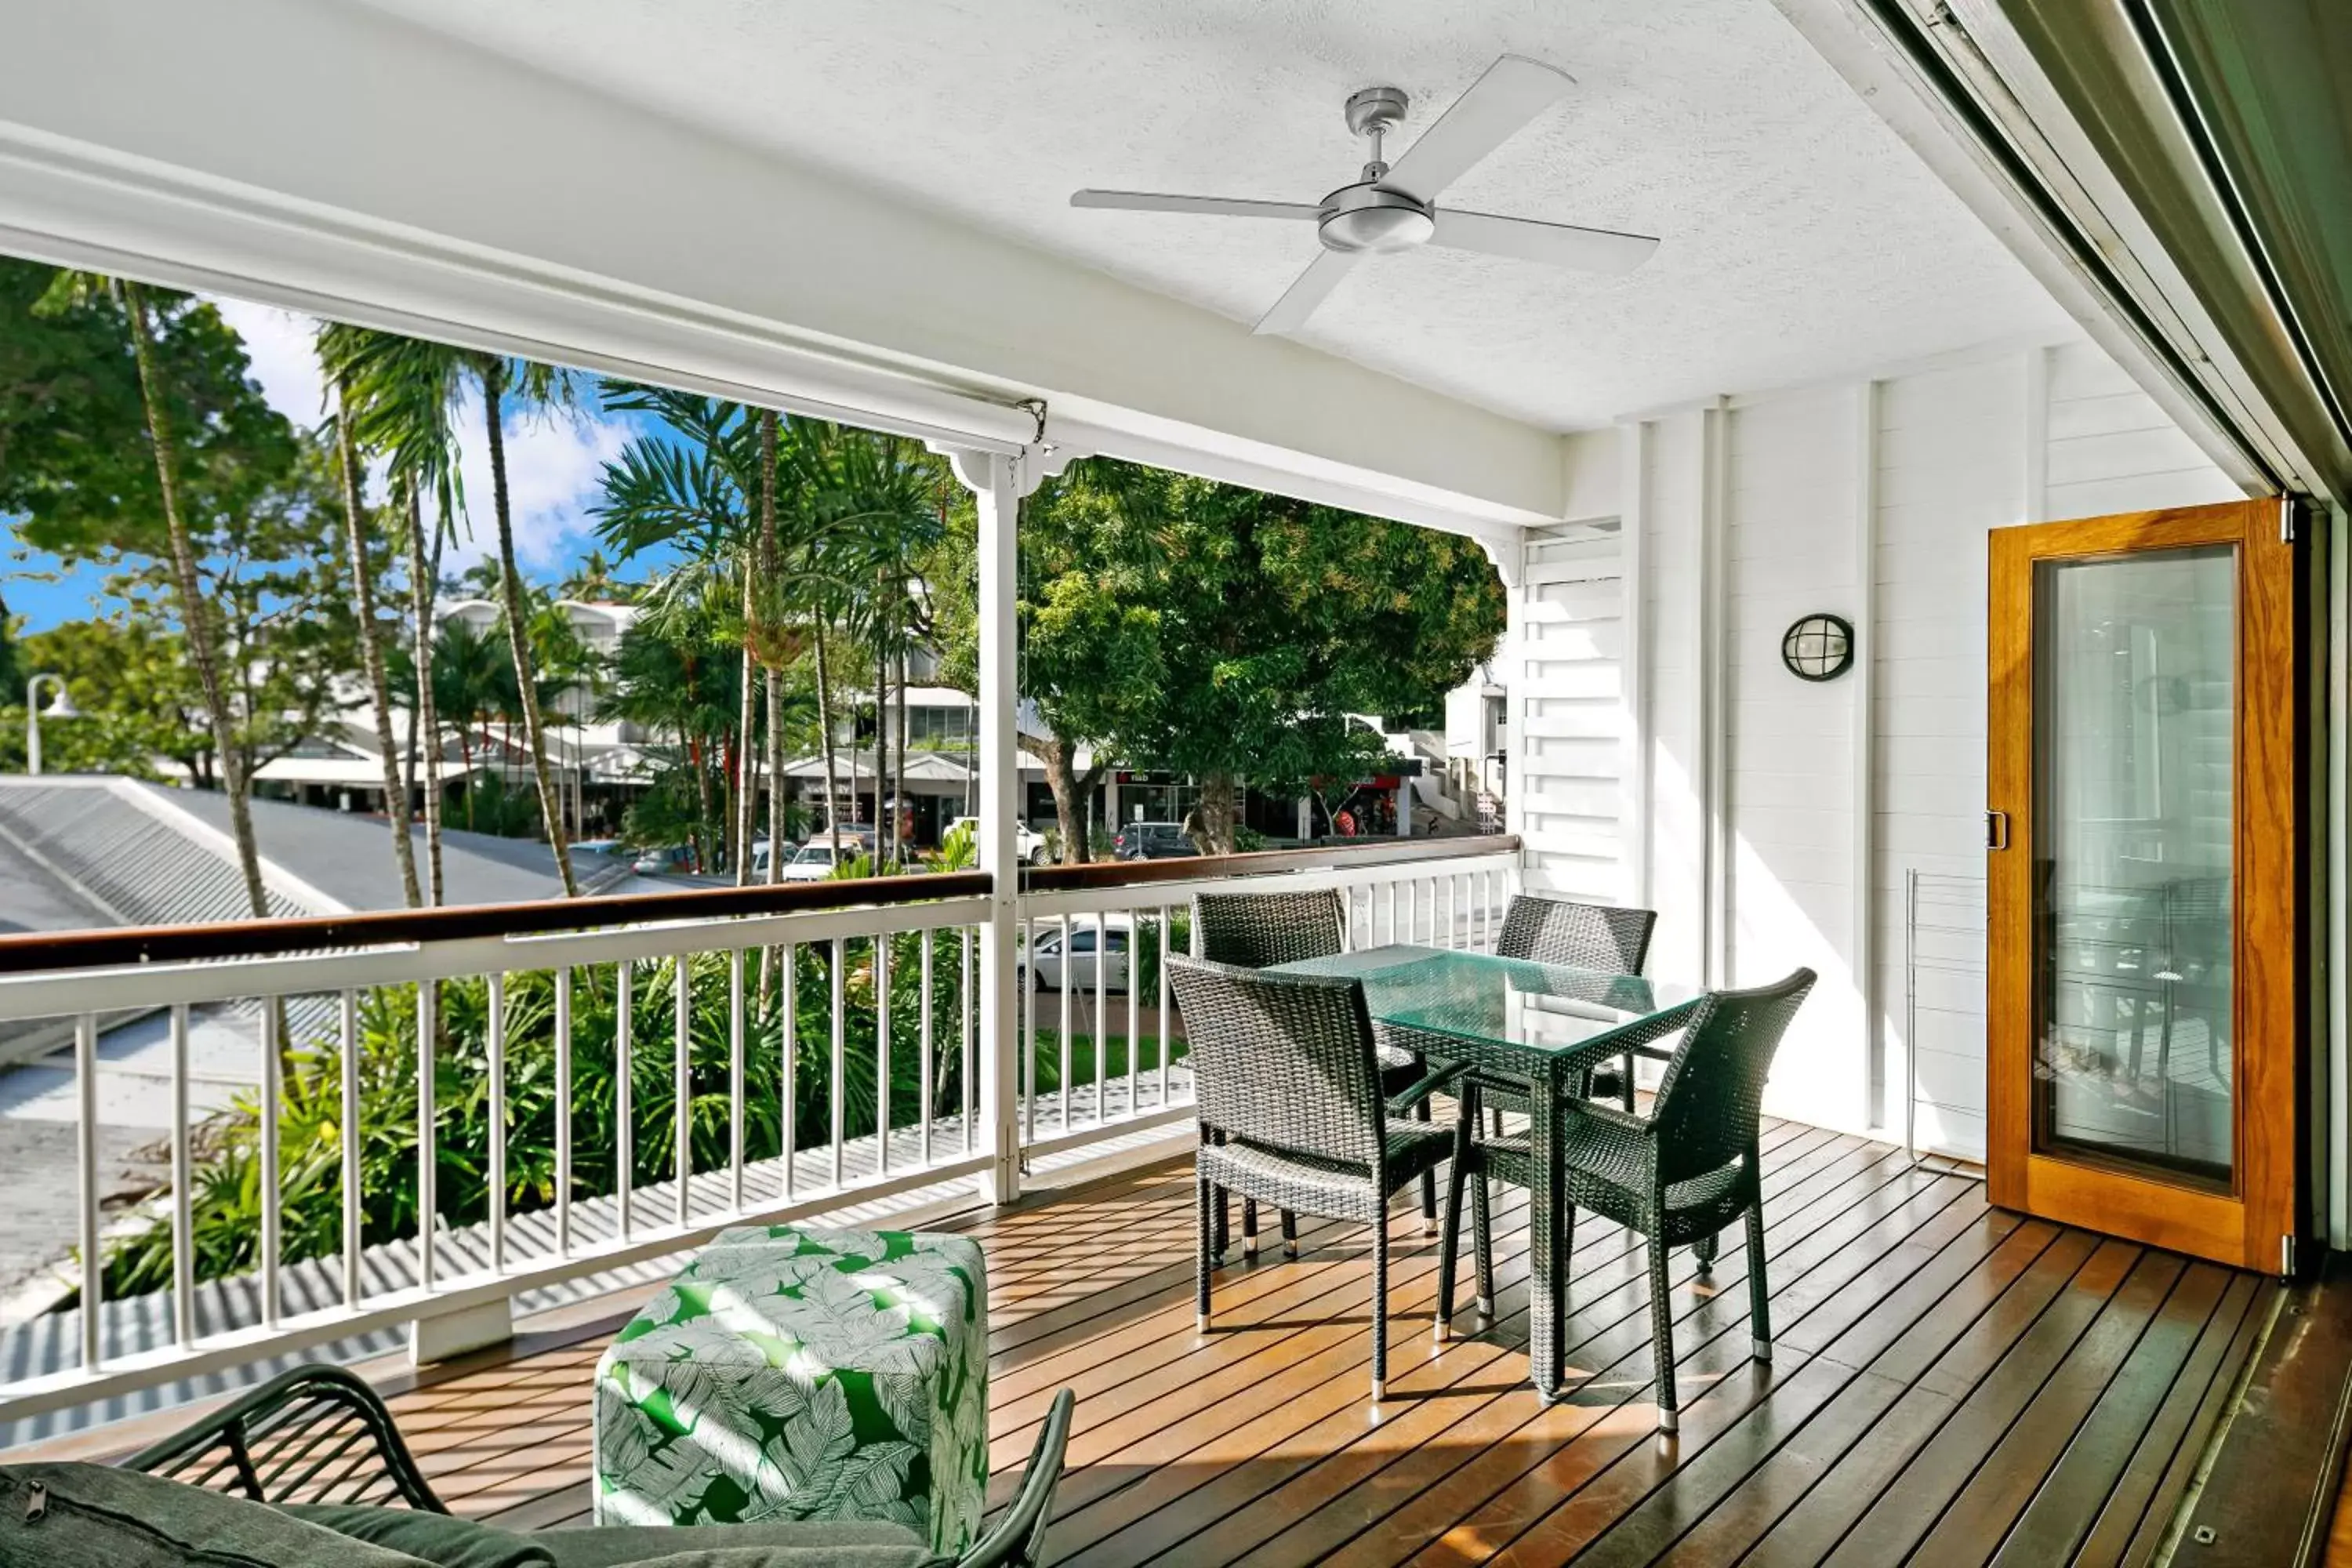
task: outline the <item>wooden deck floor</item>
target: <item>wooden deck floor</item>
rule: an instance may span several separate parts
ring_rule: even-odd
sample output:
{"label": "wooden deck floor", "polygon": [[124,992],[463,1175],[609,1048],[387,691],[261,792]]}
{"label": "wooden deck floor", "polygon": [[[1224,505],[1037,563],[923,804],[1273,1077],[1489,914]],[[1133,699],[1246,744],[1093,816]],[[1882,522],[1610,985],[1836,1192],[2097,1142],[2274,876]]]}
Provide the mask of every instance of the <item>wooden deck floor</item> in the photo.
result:
{"label": "wooden deck floor", "polygon": [[[1769,1370],[1748,1361],[1743,1252],[1732,1243],[1706,1282],[1678,1255],[1675,1286],[1685,1409],[1677,1443],[1653,1436],[1645,1288],[1636,1240],[1602,1223],[1580,1225],[1568,1324],[1572,1394],[1545,1409],[1524,1383],[1526,1237],[1520,1204],[1498,1217],[1499,1321],[1481,1333],[1465,1306],[1454,1343],[1433,1342],[1435,1245],[1396,1216],[1391,1396],[1369,1407],[1368,1268],[1361,1230],[1311,1227],[1301,1260],[1283,1262],[1277,1245],[1221,1274],[1214,1331],[1204,1339],[1192,1327],[1190,1164],[1160,1166],[1041,1205],[971,1221],[991,1258],[994,1500],[1009,1493],[1053,1390],[1075,1387],[1079,1413],[1051,1543],[1063,1564],[1678,1564],[2143,1563],[2151,1557],[2262,1315],[2265,1281],[1989,1208],[1977,1180],[1916,1167],[1887,1146],[1785,1123],[1767,1134],[1768,1255],[1779,1355]],[[536,1528],[583,1518],[589,1451],[587,1386],[604,1331],[422,1384],[393,1402],[434,1483],[459,1511]]]}

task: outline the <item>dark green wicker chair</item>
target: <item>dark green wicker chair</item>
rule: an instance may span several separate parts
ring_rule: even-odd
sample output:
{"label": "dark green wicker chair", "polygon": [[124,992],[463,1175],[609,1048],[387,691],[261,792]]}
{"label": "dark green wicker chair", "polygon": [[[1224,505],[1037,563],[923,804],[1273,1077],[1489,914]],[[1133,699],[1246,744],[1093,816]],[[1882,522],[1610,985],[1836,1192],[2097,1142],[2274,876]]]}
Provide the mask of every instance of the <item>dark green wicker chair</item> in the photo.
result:
{"label": "dark green wicker chair", "polygon": [[[1657,918],[1654,910],[1586,903],[1525,893],[1514,895],[1494,948],[1498,955],[1614,974],[1642,974]],[[1584,1089],[1587,1095],[1618,1098],[1627,1111],[1635,1109],[1635,1056],[1663,1060],[1671,1053],[1661,1047],[1643,1047],[1629,1050],[1618,1067],[1596,1072]],[[1526,1098],[1508,1086],[1484,1085],[1483,1102],[1497,1118],[1506,1111],[1526,1112]]]}
{"label": "dark green wicker chair", "polygon": [[124,1468],[266,1503],[326,1503],[401,1507],[442,1513],[449,1511],[425,1481],[381,1399],[364,1381],[339,1365],[309,1363],[277,1376],[181,1431],[123,1460]]}
{"label": "dark green wicker chair", "polygon": [[1267,973],[1173,957],[1169,972],[1186,1029],[1203,1138],[1195,1158],[1198,1195],[1197,1310],[1202,1331],[1209,1331],[1219,1219],[1229,1192],[1292,1213],[1360,1223],[1370,1227],[1373,1268],[1373,1398],[1381,1400],[1386,1381],[1387,1215],[1393,1195],[1458,1152],[1468,1130],[1392,1121],[1463,1072],[1460,1067],[1437,1069],[1397,1097],[1387,1097],[1361,983],[1352,979]]}
{"label": "dark green wicker chair", "polygon": [[[1213,963],[1253,969],[1297,961],[1333,956],[1348,951],[1346,898],[1337,889],[1195,895],[1192,907],[1193,955]],[[1400,1095],[1427,1073],[1427,1060],[1419,1053],[1382,1041],[1379,1045],[1384,1094]],[[1435,1228],[1438,1205],[1433,1173],[1423,1181],[1422,1197],[1424,1234]],[[1254,1256],[1256,1247],[1256,1205],[1245,1201],[1243,1211],[1244,1253]],[[1280,1215],[1286,1257],[1297,1257],[1296,1216],[1286,1212]],[[1221,1256],[1227,1245],[1221,1216],[1215,1248]],[[1419,1120],[1431,1120],[1425,1100],[1416,1113]]]}
{"label": "dark green wicker chair", "polygon": [[[1646,1237],[1659,1426],[1673,1433],[1678,1423],[1667,1262],[1670,1247],[1686,1245],[1711,1248],[1718,1231],[1745,1217],[1753,1353],[1758,1362],[1770,1361],[1770,1333],[1763,1238],[1759,1140],[1761,1096],[1777,1047],[1817,977],[1801,968],[1776,985],[1713,993],[1697,1003],[1646,1117],[1576,1097],[1562,1101],[1566,1204],[1557,1243],[1563,1257],[1572,1252],[1576,1208],[1586,1207]],[[1488,1178],[1529,1186],[1533,1173],[1529,1139],[1477,1134],[1477,1084],[1465,1088],[1463,1151],[1451,1172],[1438,1283],[1440,1322],[1450,1322],[1465,1182],[1472,1184],[1479,1310],[1491,1315],[1494,1294]]]}

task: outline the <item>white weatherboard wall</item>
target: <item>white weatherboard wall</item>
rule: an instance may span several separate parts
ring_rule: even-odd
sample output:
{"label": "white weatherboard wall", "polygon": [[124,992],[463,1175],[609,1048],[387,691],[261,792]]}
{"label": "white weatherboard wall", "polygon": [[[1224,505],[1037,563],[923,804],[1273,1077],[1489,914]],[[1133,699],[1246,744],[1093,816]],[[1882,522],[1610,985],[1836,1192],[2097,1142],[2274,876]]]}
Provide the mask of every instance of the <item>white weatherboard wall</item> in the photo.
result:
{"label": "white weatherboard wall", "polygon": [[[1993,352],[1853,384],[1747,396],[1628,422],[1615,443],[1633,580],[1637,657],[1619,673],[1633,738],[1620,816],[1626,895],[1660,911],[1650,971],[1671,980],[1754,985],[1809,965],[1821,980],[1776,1063],[1769,1110],[1841,1127],[1898,1129],[1903,1125],[1906,870],[1946,873],[1981,888],[1986,718],[1986,532],[2022,522],[2234,499],[2239,492],[2096,348],[2073,344]],[[1982,980],[1951,976],[1922,984],[1918,1132],[1924,1146],[1977,1159],[1984,1152],[1984,1028]],[[1857,666],[1834,682],[1806,683],[1781,668],[1780,640],[1790,622],[1813,610],[1840,614],[1859,628]],[[1541,670],[1529,667],[1528,703],[1542,702]]]}

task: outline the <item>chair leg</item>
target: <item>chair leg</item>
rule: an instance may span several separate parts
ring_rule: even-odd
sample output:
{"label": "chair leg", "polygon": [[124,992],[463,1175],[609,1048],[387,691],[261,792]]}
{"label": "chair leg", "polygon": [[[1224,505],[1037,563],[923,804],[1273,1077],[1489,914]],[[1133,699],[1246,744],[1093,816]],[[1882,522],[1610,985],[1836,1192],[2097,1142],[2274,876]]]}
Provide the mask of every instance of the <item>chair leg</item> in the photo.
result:
{"label": "chair leg", "polygon": [[1242,1208],[1243,1247],[1244,1258],[1254,1258],[1257,1250],[1257,1206],[1255,1199],[1244,1198]]}
{"label": "chair leg", "polygon": [[1297,1216],[1294,1211],[1283,1210],[1280,1214],[1280,1226],[1285,1257],[1288,1259],[1296,1259],[1298,1256],[1298,1232]]}
{"label": "chair leg", "polygon": [[1472,1177],[1475,1268],[1476,1271],[1476,1308],[1481,1319],[1492,1321],[1496,1312],[1491,1225],[1489,1183],[1482,1171]]}
{"label": "chair leg", "polygon": [[1373,1225],[1372,1313],[1373,1352],[1372,1363],[1372,1396],[1375,1405],[1384,1397],[1387,1365],[1388,1235],[1386,1216],[1384,1213]]}
{"label": "chair leg", "polygon": [[[1434,1235],[1438,1229],[1438,1202],[1434,1168],[1423,1173],[1421,1178],[1422,1231],[1424,1236]],[[1433,1120],[1432,1107],[1425,1097],[1414,1106],[1415,1121],[1427,1124]]]}
{"label": "chair leg", "polygon": [[1635,1056],[1629,1051],[1622,1059],[1621,1066],[1621,1097],[1622,1109],[1629,1113],[1636,1111]]}
{"label": "chair leg", "polygon": [[1461,1234],[1461,1211],[1465,1194],[1468,1123],[1466,1119],[1458,1126],[1454,1155],[1449,1162],[1446,1196],[1442,1225],[1434,1336],[1440,1343],[1450,1340],[1457,1271],[1457,1253]]}
{"label": "chair leg", "polygon": [[1668,1268],[1668,1249],[1661,1236],[1654,1234],[1648,1241],[1648,1266],[1659,1429],[1669,1434],[1678,1431],[1678,1405],[1675,1384]]}
{"label": "chair leg", "polygon": [[1754,1361],[1769,1364],[1772,1358],[1772,1352],[1761,1201],[1750,1205],[1746,1215],[1746,1229],[1751,1321],[1751,1352]]}
{"label": "chair leg", "polygon": [[1719,1237],[1711,1235],[1701,1238],[1694,1244],[1692,1249],[1696,1261],[1698,1275],[1703,1279],[1711,1277],[1714,1261],[1718,1255],[1719,1247]]}
{"label": "chair leg", "polygon": [[1196,1179],[1196,1329],[1204,1335],[1210,1329],[1213,1259],[1212,1184],[1204,1177]]}
{"label": "chair leg", "polygon": [[1222,1265],[1228,1248],[1230,1236],[1228,1194],[1222,1186],[1213,1187],[1212,1214],[1213,1225],[1213,1254],[1217,1264]]}

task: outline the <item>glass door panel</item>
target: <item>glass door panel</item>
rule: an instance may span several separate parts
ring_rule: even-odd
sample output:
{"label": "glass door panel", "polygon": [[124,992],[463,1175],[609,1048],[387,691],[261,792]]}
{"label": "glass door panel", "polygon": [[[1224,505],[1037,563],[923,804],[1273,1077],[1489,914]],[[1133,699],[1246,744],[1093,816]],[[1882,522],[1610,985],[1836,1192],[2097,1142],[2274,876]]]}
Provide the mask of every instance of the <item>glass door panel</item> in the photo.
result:
{"label": "glass door panel", "polygon": [[2033,1143],[2037,1152],[2140,1169],[2158,1178],[2228,1191],[2235,1173],[2233,906],[2239,563],[2233,544],[2035,562],[2033,637],[2034,1005]]}

